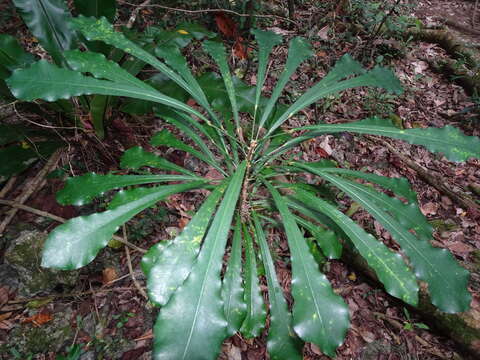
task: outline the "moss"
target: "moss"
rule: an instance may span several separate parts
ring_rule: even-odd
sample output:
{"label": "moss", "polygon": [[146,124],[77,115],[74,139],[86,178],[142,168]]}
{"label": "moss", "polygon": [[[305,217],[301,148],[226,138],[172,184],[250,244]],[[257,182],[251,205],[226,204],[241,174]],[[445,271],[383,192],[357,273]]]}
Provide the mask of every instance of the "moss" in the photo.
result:
{"label": "moss", "polygon": [[74,271],[60,271],[42,268],[40,265],[42,248],[46,237],[46,234],[35,231],[24,231],[15,239],[5,253],[5,259],[19,274],[20,281],[23,285],[20,291],[23,295],[30,296],[43,291],[49,291],[55,288],[59,284],[70,286],[74,285],[79,274]]}

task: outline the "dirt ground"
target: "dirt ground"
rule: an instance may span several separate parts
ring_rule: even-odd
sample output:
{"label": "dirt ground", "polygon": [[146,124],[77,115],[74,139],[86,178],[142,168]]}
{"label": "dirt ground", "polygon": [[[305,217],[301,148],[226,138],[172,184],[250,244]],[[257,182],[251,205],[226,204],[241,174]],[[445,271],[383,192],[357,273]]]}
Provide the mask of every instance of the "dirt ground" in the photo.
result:
{"label": "dirt ground", "polygon": [[[109,247],[91,264],[66,278],[63,274],[47,273],[38,266],[39,247],[45,234],[59,223],[25,211],[20,211],[9,225],[0,242],[0,359],[54,359],[76,343],[83,353],[79,359],[151,359],[152,328],[157,312],[147,301],[132,280],[132,271],[141,287],[145,287],[145,279],[139,265],[142,253]],[[337,1],[305,1],[296,8],[295,27],[279,18],[257,24],[281,32],[288,38],[297,35],[309,37],[316,52],[315,58],[293,76],[286,93],[293,95],[309,87],[324,76],[328,68],[343,54],[350,53],[363,58],[365,65],[373,66],[377,62],[392,67],[405,89],[404,95],[396,97],[361,88],[330,98],[303,112],[302,116],[291,121],[287,126],[323,121],[329,123],[360,119],[376,114],[397,116],[405,128],[454,125],[469,135],[480,136],[479,114],[468,110],[476,102],[448,77],[433,70],[429,61],[449,56],[437,45],[384,35],[369,41],[369,34],[359,33],[346,37],[345,24],[356,19],[346,13],[335,13]],[[351,326],[344,344],[337,350],[337,359],[460,359],[464,356],[454,342],[443,336],[424,319],[374,285],[364,276],[340,261],[332,260],[327,263],[324,270],[332,285],[348,304],[351,318]],[[324,136],[302,146],[302,159],[312,161],[329,158],[355,169],[395,177],[407,177],[418,195],[421,210],[435,228],[433,245],[449,249],[457,259],[471,265],[473,269],[469,289],[473,296],[473,304],[478,307],[480,286],[480,225],[474,213],[421,180],[411,168],[373,138],[343,134],[339,136]],[[137,144],[144,145],[154,132],[165,127],[163,122],[150,116],[133,117],[119,112],[109,126],[107,139],[101,143],[92,136],[58,130],[69,144],[58,164],[74,175],[90,171],[102,173],[117,169],[122,150]],[[157,242],[169,238],[182,227],[183,214],[196,208],[203,197],[201,193],[190,196],[177,196],[127,223],[129,240],[142,248],[148,248]],[[467,193],[477,200],[480,186],[480,160],[455,164],[422,148],[390,140],[395,149],[425,168],[450,188]],[[472,28],[475,1],[423,1],[403,2],[402,14],[420,19],[425,25],[434,26],[451,17],[464,26]],[[62,186],[62,180],[51,178],[38,188],[26,205],[67,219],[96,210],[101,204],[77,208],[56,204],[54,195]],[[266,360],[266,330],[261,337],[251,340],[235,335],[224,342],[220,359],[237,360]],[[186,15],[154,8],[146,8],[140,12],[136,25],[140,30],[160,17],[173,25],[176,15],[200,22],[213,31],[217,30],[210,14]],[[43,53],[12,10],[12,5],[3,3],[0,8],[6,21],[0,27],[2,31],[20,36],[26,48],[38,54]],[[364,211],[345,199],[342,206],[349,210],[354,219],[388,244],[395,245],[387,232]],[[277,49],[269,70],[265,91],[270,92],[285,62],[287,51],[285,46]],[[14,200],[44,164],[39,163],[18,177],[4,198]],[[246,83],[255,84],[255,68],[246,62],[233,59],[233,65],[244,70]],[[328,359],[315,344],[305,344],[304,359]],[[287,263],[278,262],[277,267],[279,280],[287,289],[291,279]],[[452,29],[467,45],[480,43],[480,36]],[[13,271],[5,263],[4,258],[25,251],[15,261],[25,272]],[[123,2],[119,11],[119,23],[126,23],[133,7]],[[185,155],[167,150],[165,156],[168,160],[185,162]],[[286,250],[286,240],[277,233],[272,234]],[[11,243],[20,236],[24,237],[16,249]],[[480,8],[475,27],[480,33]],[[271,7],[277,10],[281,4],[273,1]],[[44,124],[49,122],[44,119],[34,119]],[[9,209],[3,206],[0,215]]]}

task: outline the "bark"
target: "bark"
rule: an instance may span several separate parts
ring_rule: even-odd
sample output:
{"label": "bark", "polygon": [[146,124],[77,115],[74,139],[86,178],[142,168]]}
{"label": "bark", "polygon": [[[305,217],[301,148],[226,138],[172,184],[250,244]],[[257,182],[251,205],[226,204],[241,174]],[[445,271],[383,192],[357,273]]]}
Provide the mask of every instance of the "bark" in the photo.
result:
{"label": "bark", "polygon": [[458,59],[464,61],[470,68],[474,69],[478,66],[477,62],[474,58],[471,51],[462,44],[451,34],[445,30],[412,29],[410,29],[403,34],[405,39],[413,38],[413,40],[437,44],[443,48],[452,58]]}

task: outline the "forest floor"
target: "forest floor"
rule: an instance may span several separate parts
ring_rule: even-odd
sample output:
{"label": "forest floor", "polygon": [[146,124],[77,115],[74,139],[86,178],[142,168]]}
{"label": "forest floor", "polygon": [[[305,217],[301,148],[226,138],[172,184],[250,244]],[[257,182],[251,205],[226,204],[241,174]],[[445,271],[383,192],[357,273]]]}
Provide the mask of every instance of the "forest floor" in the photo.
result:
{"label": "forest floor", "polygon": [[[0,238],[0,359],[58,359],[75,343],[82,352],[80,359],[151,359],[152,329],[157,310],[150,306],[132,279],[132,272],[142,288],[146,285],[139,266],[142,253],[109,247],[90,265],[69,275],[39,268],[38,260],[44,235],[58,225],[56,221],[25,211],[19,211]],[[437,44],[420,42],[394,35],[402,32],[402,23],[391,32],[373,37],[367,20],[359,8],[349,8],[334,14],[338,1],[305,1],[296,10],[294,26],[280,18],[258,19],[257,26],[274,30],[288,38],[298,35],[309,38],[316,53],[315,59],[307,63],[293,76],[286,95],[293,96],[320,80],[339,57],[348,52],[368,66],[379,64],[390,66],[404,85],[404,94],[395,96],[363,88],[348,91],[325,100],[306,110],[296,121],[315,123],[321,121],[329,123],[360,119],[375,115],[390,117],[406,128],[453,125],[470,135],[480,136],[479,115],[473,110],[480,100],[471,97],[450,77],[436,71],[431,63],[450,56]],[[337,359],[460,359],[464,356],[455,343],[435,329],[430,329],[427,321],[375,286],[365,277],[341,261],[331,260],[324,269],[335,290],[343,296],[349,307],[352,325],[344,343],[337,351]],[[310,161],[330,158],[349,168],[395,177],[407,177],[417,193],[421,210],[435,228],[433,245],[447,249],[473,270],[469,289],[473,296],[472,307],[480,309],[480,226],[478,214],[425,182],[410,166],[375,138],[343,134],[339,136],[325,136],[303,144],[301,158]],[[131,116],[115,111],[104,142],[82,133],[56,129],[69,144],[57,164],[74,176],[89,171],[104,173],[118,168],[118,160],[123,150],[135,145],[145,145],[152,134],[165,126],[163,122],[150,116]],[[127,224],[129,240],[143,249],[170,237],[185,225],[186,215],[197,207],[201,197],[177,195],[153,210],[149,210]],[[465,193],[478,202],[480,185],[480,160],[456,164],[416,146],[392,140],[393,149],[425,168],[433,178],[455,191]],[[419,19],[425,25],[434,25],[449,17],[471,29],[474,2],[457,0],[447,1],[411,1],[397,12],[407,17]],[[61,179],[50,177],[39,184],[25,205],[65,218],[93,212],[92,207],[63,207],[56,203],[55,194],[62,186]],[[212,14],[187,14],[147,6],[140,13],[135,26],[140,29],[161,20],[170,26],[185,20],[199,22],[212,31],[218,31]],[[224,342],[220,359],[239,360],[266,360],[266,331],[262,337],[247,340],[237,334]],[[0,30],[21,38],[24,45],[37,54],[41,51],[9,4],[0,4],[0,11],[6,19]],[[362,209],[345,199],[341,205],[354,219],[379,238],[395,247],[388,233]],[[45,164],[40,163],[16,177],[8,192],[1,192],[0,198],[15,201]],[[287,47],[278,47],[271,65],[265,91],[269,94],[286,59]],[[249,62],[232,57],[232,65],[242,73],[244,82],[254,85],[256,70]],[[304,359],[328,359],[314,344],[305,344]],[[468,44],[480,43],[480,36],[465,33],[452,26],[451,30]],[[119,23],[126,23],[134,7],[119,1]],[[182,164],[190,159],[180,152],[165,150],[166,159]],[[277,268],[280,281],[285,287],[290,281],[289,267],[284,263]],[[349,23],[362,24],[364,31],[356,34],[346,31]],[[13,271],[5,262],[5,257],[21,266],[23,272]],[[288,250],[285,239],[273,232],[283,251]],[[16,113],[18,121],[28,120],[30,115]],[[475,27],[480,33],[480,8]],[[48,119],[35,119],[36,123],[49,124]],[[205,59],[190,59],[200,66]],[[274,8],[280,6],[278,2],[266,2]],[[0,217],[10,208],[0,208]]]}

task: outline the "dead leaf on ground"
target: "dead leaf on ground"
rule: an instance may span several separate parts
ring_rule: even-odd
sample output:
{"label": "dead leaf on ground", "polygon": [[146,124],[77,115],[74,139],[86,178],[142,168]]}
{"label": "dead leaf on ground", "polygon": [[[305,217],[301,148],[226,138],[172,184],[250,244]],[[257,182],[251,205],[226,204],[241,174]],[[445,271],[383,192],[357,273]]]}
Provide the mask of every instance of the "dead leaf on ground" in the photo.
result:
{"label": "dead leaf on ground", "polygon": [[115,269],[110,267],[106,267],[102,272],[102,283],[105,285],[112,282],[117,279],[118,279],[118,275]]}
{"label": "dead leaf on ground", "polygon": [[21,323],[31,323],[35,325],[36,326],[41,326],[46,323],[52,320],[53,320],[53,316],[51,314],[47,313],[40,313],[24,319]]}

